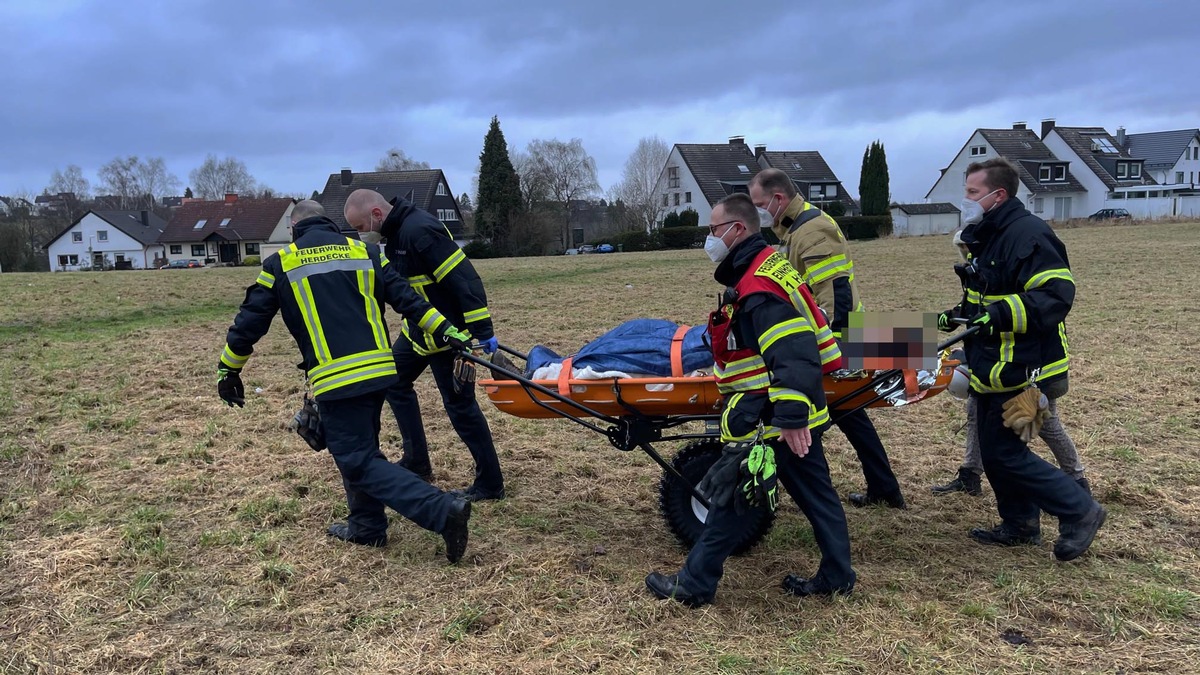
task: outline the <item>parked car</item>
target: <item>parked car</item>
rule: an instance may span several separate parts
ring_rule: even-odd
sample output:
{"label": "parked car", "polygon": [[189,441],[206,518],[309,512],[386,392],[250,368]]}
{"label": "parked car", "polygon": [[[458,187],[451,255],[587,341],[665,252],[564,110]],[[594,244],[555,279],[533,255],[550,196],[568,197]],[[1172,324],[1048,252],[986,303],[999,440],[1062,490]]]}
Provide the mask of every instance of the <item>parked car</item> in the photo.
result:
{"label": "parked car", "polygon": [[1088,218],[1095,221],[1111,219],[1130,219],[1131,215],[1126,209],[1114,208],[1102,209],[1090,215]]}
{"label": "parked car", "polygon": [[597,246],[597,253],[611,253],[615,251],[614,247],[610,244],[604,243]]}
{"label": "parked car", "polygon": [[569,248],[564,251],[564,255],[575,255],[579,254],[579,250],[574,248]]}
{"label": "parked car", "polygon": [[185,259],[181,260],[174,260],[158,269],[175,269],[200,268],[204,266],[197,260],[195,259]]}
{"label": "parked car", "polygon": [[597,246],[586,244],[582,245],[577,249],[580,254],[588,254],[597,253]]}

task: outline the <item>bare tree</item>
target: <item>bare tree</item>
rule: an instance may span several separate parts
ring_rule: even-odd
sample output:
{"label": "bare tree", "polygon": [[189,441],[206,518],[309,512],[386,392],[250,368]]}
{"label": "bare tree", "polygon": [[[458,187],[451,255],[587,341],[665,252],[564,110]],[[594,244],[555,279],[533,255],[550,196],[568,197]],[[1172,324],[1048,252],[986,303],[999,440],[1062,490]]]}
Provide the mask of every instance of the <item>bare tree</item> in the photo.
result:
{"label": "bare tree", "polygon": [[201,166],[188,173],[196,198],[210,200],[223,198],[226,193],[236,193],[240,195],[254,195],[257,189],[257,183],[242,161],[230,156],[219,161],[214,154],[209,154]]}
{"label": "bare tree", "polygon": [[136,173],[140,190],[141,202],[136,208],[152,209],[158,204],[160,197],[177,194],[181,185],[180,179],[167,170],[164,160],[160,157],[148,158],[137,167]]}
{"label": "bare tree", "polygon": [[581,139],[575,138],[566,143],[557,139],[543,140],[537,138],[528,144],[527,151],[531,157],[533,180],[544,182],[548,196],[562,206],[564,214],[560,242],[565,249],[576,245],[571,227],[571,214],[570,205],[573,200],[584,199],[599,191],[595,160],[585,151]]}
{"label": "bare tree", "polygon": [[407,156],[405,152],[400,148],[392,147],[376,166],[376,171],[396,171],[427,170],[431,168],[428,162],[418,161]]}
{"label": "bare tree", "polygon": [[610,195],[613,201],[620,201],[624,207],[622,215],[629,229],[639,229],[649,233],[658,223],[663,210],[656,189],[659,178],[670,154],[670,149],[666,142],[657,136],[642,138],[634,151],[626,161],[621,181],[610,190]]}
{"label": "bare tree", "polygon": [[90,183],[84,176],[80,167],[71,163],[64,171],[55,169],[51,176],[50,182],[46,189],[49,194],[73,193],[78,200],[86,200],[90,198],[91,190]]}
{"label": "bare tree", "polygon": [[179,189],[180,180],[168,171],[162,158],[150,158],[143,163],[136,155],[124,158],[118,157],[101,167],[98,172],[101,189],[118,198],[121,209],[154,209],[157,198]]}
{"label": "bare tree", "polygon": [[510,160],[519,178],[521,194],[524,210],[532,211],[541,203],[549,200],[549,192],[545,173],[539,170],[535,164],[533,156],[528,152],[517,150],[510,150],[509,154]]}

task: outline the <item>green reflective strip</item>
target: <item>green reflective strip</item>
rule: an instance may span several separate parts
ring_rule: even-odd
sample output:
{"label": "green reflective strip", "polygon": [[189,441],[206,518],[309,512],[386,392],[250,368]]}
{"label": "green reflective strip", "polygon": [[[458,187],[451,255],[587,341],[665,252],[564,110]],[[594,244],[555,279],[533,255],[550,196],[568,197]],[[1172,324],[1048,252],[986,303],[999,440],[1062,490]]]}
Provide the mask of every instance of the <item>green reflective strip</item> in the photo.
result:
{"label": "green reflective strip", "polygon": [[1040,369],[1038,377],[1039,381],[1068,372],[1070,357],[1068,356],[1047,365]]}
{"label": "green reflective strip", "polygon": [[847,259],[842,253],[827,257],[815,266],[807,266],[805,276],[807,282],[811,285],[816,285],[837,275],[843,272],[851,272],[853,269],[853,263]]}
{"label": "green reflective strip", "polygon": [[446,320],[435,308],[430,308],[417,323],[427,333],[432,333]]}
{"label": "green reflective strip", "polygon": [[1000,360],[997,365],[1001,363],[1014,362],[1015,337],[1012,332],[1000,332]]}
{"label": "green reflective strip", "polygon": [[337,377],[327,379],[318,384],[314,383],[313,388],[314,397],[327,393],[338,388],[371,379],[393,375],[397,373],[394,361],[389,360],[388,363],[379,365],[373,368],[361,369],[350,372]]}
{"label": "green reflective strip", "polygon": [[293,281],[291,285],[307,331],[319,364],[331,360],[330,353],[323,334],[308,279],[303,279],[297,282]]}
{"label": "green reflective strip", "polygon": [[273,288],[275,277],[271,274],[265,271],[262,271],[255,282],[269,289]]}
{"label": "green reflective strip", "polygon": [[386,329],[386,324],[383,320],[379,305],[375,296],[375,274],[373,270],[361,270],[357,272],[359,290],[364,299],[366,314],[368,321],[372,328],[374,334],[376,346],[380,349],[388,349],[388,337]]}
{"label": "green reflective strip", "polygon": [[1037,273],[1026,282],[1024,289],[1028,290],[1039,287],[1054,279],[1061,279],[1074,284],[1074,280],[1071,271],[1067,268],[1056,268]]}
{"label": "green reflective strip", "polygon": [[249,355],[239,355],[233,352],[228,345],[226,345],[221,356],[220,361],[231,368],[240,369],[244,367],[249,359]]}
{"label": "green reflective strip", "polygon": [[1012,318],[1013,333],[1022,334],[1027,331],[1027,316],[1023,301],[1019,295],[1014,294],[1005,297],[1004,302],[1009,306]]}
{"label": "green reflective strip", "polygon": [[408,277],[408,281],[414,288],[420,286],[426,285],[434,283],[433,279],[427,275],[417,275]]}
{"label": "green reflective strip", "polygon": [[451,348],[447,345],[439,347],[435,344],[433,335],[423,332],[414,336],[409,329],[409,321],[404,321],[401,325],[401,331],[413,347],[414,351],[420,355],[425,356],[449,350]]}
{"label": "green reflective strip", "polygon": [[768,391],[769,398],[772,402],[787,401],[799,401],[811,406],[811,403],[807,396],[796,390],[783,387],[771,386]]}
{"label": "green reflective strip", "polygon": [[308,263],[289,272],[288,276],[290,281],[297,281],[315,275],[342,271],[355,272],[360,271],[373,270],[373,265],[369,259],[346,259],[344,260],[333,260],[322,262]]}
{"label": "green reflective strip", "polygon": [[831,362],[838,360],[841,356],[840,349],[836,342],[832,342],[820,350],[820,357],[822,365],[826,365]]}
{"label": "green reflective strip", "polygon": [[807,332],[813,332],[811,325],[807,320],[801,317],[796,317],[774,325],[758,337],[760,351],[764,352],[771,346],[780,339],[789,335],[797,334]]}
{"label": "green reflective strip", "polygon": [[307,372],[310,379],[317,379],[336,374],[347,369],[359,367],[366,364],[385,361],[393,358],[390,348],[385,348],[356,353],[321,363]]}
{"label": "green reflective strip", "polygon": [[434,270],[433,277],[435,281],[441,281],[447,275],[460,263],[466,259],[465,255],[461,249],[456,249],[453,253]]}
{"label": "green reflective strip", "polygon": [[[989,384],[984,382],[972,374],[970,377],[971,388],[976,391],[982,393],[1000,393],[1022,389],[1029,383],[1024,381],[1016,385],[1007,387]],[[993,368],[993,372],[997,369]]]}
{"label": "green reflective strip", "polygon": [[1004,295],[983,295],[976,291],[968,288],[967,295],[968,302],[975,304],[991,304],[997,302],[1003,301],[1010,296]]}
{"label": "green reflective strip", "polygon": [[389,265],[390,261],[385,254],[381,247],[379,255],[381,267],[385,267]]}
{"label": "green reflective strip", "polygon": [[768,374],[764,374],[732,382],[722,382],[718,381],[718,390],[723,393],[732,392],[739,392],[760,391],[768,388],[770,384],[770,380]]}
{"label": "green reflective strip", "polygon": [[735,436],[730,432],[728,424],[728,416],[737,406],[744,395],[740,393],[735,393],[726,400],[725,408],[721,416],[721,439],[725,442],[730,442],[746,440],[750,440],[755,434],[757,430],[752,430],[747,434],[740,436]]}
{"label": "green reflective strip", "polygon": [[472,310],[464,313],[464,321],[469,323],[490,319],[491,317],[489,309],[486,306],[480,309]]}
{"label": "green reflective strip", "polygon": [[755,355],[754,356],[730,362],[725,365],[721,370],[725,377],[733,376],[753,370],[757,368],[766,368],[765,362],[761,356]]}
{"label": "green reflective strip", "polygon": [[810,405],[810,411],[808,425],[808,429],[814,429],[829,422],[830,418],[828,408],[824,406],[818,409]]}

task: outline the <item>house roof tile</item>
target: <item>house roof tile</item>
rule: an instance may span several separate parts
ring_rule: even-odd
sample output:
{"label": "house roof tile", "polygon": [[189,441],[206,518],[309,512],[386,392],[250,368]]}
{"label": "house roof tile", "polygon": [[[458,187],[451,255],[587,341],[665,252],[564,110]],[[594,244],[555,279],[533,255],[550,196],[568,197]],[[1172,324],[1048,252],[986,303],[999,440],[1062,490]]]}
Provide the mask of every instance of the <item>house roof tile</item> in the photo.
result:
{"label": "house roof tile", "polygon": [[893,204],[893,208],[897,208],[910,215],[959,214],[960,210],[956,205],[945,202],[940,202],[936,203],[902,204]]}
{"label": "house roof tile", "polygon": [[1035,194],[1061,192],[1084,192],[1085,188],[1068,169],[1065,183],[1043,183],[1029,170],[1033,162],[1065,162],[1053,154],[1033,130],[1026,129],[979,129],[977,130],[999,155],[1013,162],[1017,167],[1020,181]]}
{"label": "house roof tile", "polygon": [[749,147],[743,143],[727,143],[725,144],[679,144],[675,146],[684,162],[699,186],[710,206],[715,205],[718,201],[747,183],[760,169],[755,157]]}
{"label": "house roof tile", "polygon": [[1200,135],[1200,129],[1192,129],[1132,134],[1127,135],[1125,148],[1132,157],[1144,159],[1146,168],[1171,168],[1179,160],[1193,139]]}
{"label": "house roof tile", "polygon": [[[345,231],[353,231],[344,218],[344,205],[349,194],[358,189],[373,189],[389,200],[402,196],[413,202],[415,206],[434,215],[433,202],[439,182],[447,182],[441,169],[373,172],[350,173],[348,184],[344,183],[342,172],[331,174],[318,200],[325,208],[327,217],[335,222]],[[462,234],[461,220],[445,223],[456,238]],[[448,196],[454,197],[451,191]]]}
{"label": "house roof tile", "polygon": [[[231,203],[221,200],[204,200],[190,201],[179,206],[173,213],[170,221],[159,239],[159,243],[187,243],[205,241],[211,237],[231,241],[267,241],[294,200],[290,198],[275,198],[259,199],[239,198]],[[195,227],[202,219],[205,223],[199,228]]]}
{"label": "house roof tile", "polygon": [[[1118,146],[1115,139],[1103,127],[1066,127],[1056,126],[1050,133],[1056,133],[1079,156],[1082,161],[1110,190],[1116,187],[1133,186],[1145,184],[1156,184],[1144,171],[1140,179],[1119,179],[1111,173],[1100,160],[1102,156],[1107,164],[1108,160],[1135,159],[1126,149]],[[1111,147],[1115,151],[1106,153],[1092,149],[1096,140]]]}

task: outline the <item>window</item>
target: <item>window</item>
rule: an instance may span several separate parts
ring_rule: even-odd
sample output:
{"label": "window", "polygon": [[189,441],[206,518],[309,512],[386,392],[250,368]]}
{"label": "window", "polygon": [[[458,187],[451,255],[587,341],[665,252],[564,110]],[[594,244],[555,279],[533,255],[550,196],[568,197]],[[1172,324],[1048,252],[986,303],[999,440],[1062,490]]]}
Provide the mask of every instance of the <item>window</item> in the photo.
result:
{"label": "window", "polygon": [[1179,184],[1183,183],[1184,179],[1184,175],[1182,171],[1178,171],[1175,175],[1175,184]]}
{"label": "window", "polygon": [[665,192],[662,196],[662,206],[666,207],[667,206],[669,205],[669,198],[668,196]]}
{"label": "window", "polygon": [[115,254],[115,262],[122,262],[126,259],[125,258],[124,254]]}
{"label": "window", "polygon": [[456,221],[457,219],[454,209],[438,209],[438,219],[445,222],[450,221]]}
{"label": "window", "polygon": [[67,255],[58,255],[58,263],[60,267],[64,267],[69,264]]}
{"label": "window", "polygon": [[171,255],[182,255],[182,245],[170,245],[169,251]]}
{"label": "window", "polygon": [[1109,200],[1120,200],[1125,198],[1125,193],[1115,192],[1109,194]]}
{"label": "window", "polygon": [[1061,165],[1053,167],[1054,176],[1053,180],[1057,182],[1066,180],[1066,167]]}
{"label": "window", "polygon": [[1034,198],[1034,213],[1042,213],[1044,209],[1044,199],[1040,197]]}
{"label": "window", "polygon": [[83,233],[79,231],[73,231],[72,234],[72,242],[77,243],[81,243],[83,239]]}
{"label": "window", "polygon": [[1146,191],[1139,191],[1137,192],[1131,192],[1127,193],[1129,199],[1140,198],[1146,198]]}
{"label": "window", "polygon": [[191,247],[191,255],[197,257],[202,257],[206,255],[205,244],[193,244]]}
{"label": "window", "polygon": [[447,189],[445,183],[439,182],[436,191],[436,196],[447,196]]}
{"label": "window", "polygon": [[983,145],[979,146],[970,146],[970,156],[972,157],[985,156],[987,153],[987,146]]}
{"label": "window", "polygon": [[199,219],[193,227],[193,229],[198,230],[203,228],[207,222],[206,219]]}
{"label": "window", "polygon": [[219,224],[219,228],[227,228],[231,220],[231,218],[224,218]]}
{"label": "window", "polygon": [[689,203],[688,204],[692,203],[692,193],[689,191],[685,193],[685,203]]}
{"label": "window", "polygon": [[260,254],[260,247],[258,243],[245,243],[244,246],[245,255],[250,256],[256,256]]}
{"label": "window", "polygon": [[104,242],[108,241],[108,230],[97,230],[97,241]]}
{"label": "window", "polygon": [[1047,182],[1051,180],[1051,166],[1041,166],[1039,169],[1039,181],[1043,182]]}
{"label": "window", "polygon": [[672,166],[667,168],[668,184],[668,188],[676,188],[680,187],[679,168],[675,166]]}
{"label": "window", "polygon": [[798,170],[802,170],[802,165],[798,162],[793,162],[793,167]]}
{"label": "window", "polygon": [[1116,164],[1117,176],[1118,179],[1123,179],[1128,177],[1128,164],[1124,162],[1120,162]]}
{"label": "window", "polygon": [[825,196],[828,198],[833,198],[837,196],[837,185],[826,185],[825,188]]}
{"label": "window", "polygon": [[1071,218],[1071,207],[1072,197],[1054,197],[1054,211],[1053,220],[1063,220]]}
{"label": "window", "polygon": [[750,170],[749,170],[748,166],[743,164],[739,164],[738,167],[739,171],[744,174],[748,174]]}
{"label": "window", "polygon": [[1104,154],[1118,154],[1119,151],[1116,148],[1106,137],[1092,137],[1092,150],[1095,152],[1100,152]]}
{"label": "window", "polygon": [[810,186],[810,200],[818,200],[822,198],[822,187],[819,185]]}
{"label": "window", "polygon": [[676,206],[680,205],[681,201],[681,197],[680,193],[676,192],[673,197],[673,204]]}
{"label": "window", "polygon": [[1136,162],[1130,163],[1129,170],[1129,174],[1130,178],[1140,178],[1142,174],[1142,167],[1141,163]]}
{"label": "window", "polygon": [[1193,147],[1192,158],[1193,160],[1200,159],[1200,146],[1195,146],[1197,147]]}

